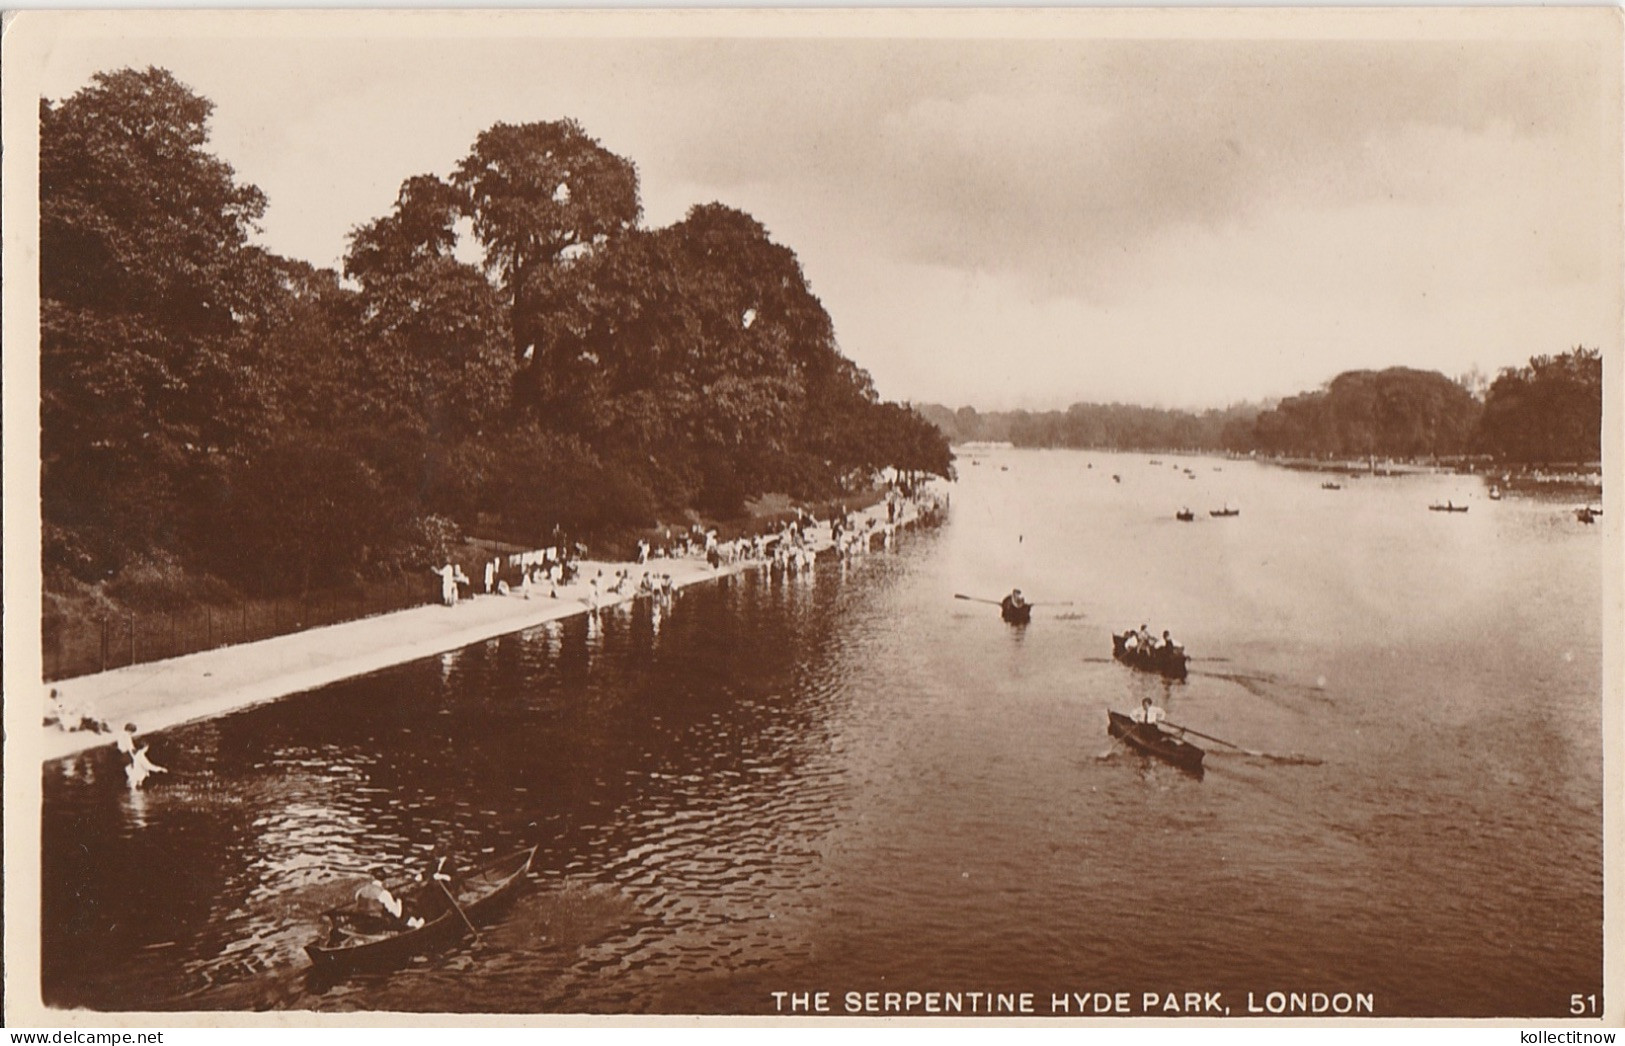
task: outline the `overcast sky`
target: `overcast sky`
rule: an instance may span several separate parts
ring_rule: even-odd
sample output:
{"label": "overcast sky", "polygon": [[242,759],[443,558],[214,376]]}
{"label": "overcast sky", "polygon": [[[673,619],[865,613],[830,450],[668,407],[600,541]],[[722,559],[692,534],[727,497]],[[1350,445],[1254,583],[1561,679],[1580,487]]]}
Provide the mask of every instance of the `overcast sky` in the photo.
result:
{"label": "overcast sky", "polygon": [[403,178],[448,173],[486,126],[574,117],[608,148],[638,164],[647,226],[662,226],[713,199],[749,212],[795,252],[834,320],[844,353],[869,370],[886,398],[997,408],[1052,408],[1087,399],[1203,408],[1312,389],[1346,368],[1408,365],[1458,374],[1475,365],[1486,372],[1580,344],[1621,349],[1619,19],[1613,10],[1588,11],[1369,13],[1352,23],[1330,13],[1254,12],[1233,21],[1170,11],[943,20],[940,16],[799,14],[724,24],[707,16],[436,16],[96,15],[50,24],[57,35],[39,52],[39,94],[64,99],[102,70],[158,64],[214,102],[212,149],[270,198],[262,242],[281,254],[336,266],[351,227],[386,213]]}

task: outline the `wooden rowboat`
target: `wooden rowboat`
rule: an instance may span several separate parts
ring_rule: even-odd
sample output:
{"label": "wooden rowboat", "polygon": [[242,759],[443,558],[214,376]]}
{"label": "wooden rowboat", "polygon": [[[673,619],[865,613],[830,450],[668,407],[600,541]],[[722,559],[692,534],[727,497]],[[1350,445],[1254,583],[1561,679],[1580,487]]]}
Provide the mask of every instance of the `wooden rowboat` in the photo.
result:
{"label": "wooden rowboat", "polygon": [[1188,673],[1188,657],[1181,647],[1166,648],[1160,647],[1154,650],[1146,651],[1128,647],[1126,641],[1130,633],[1113,633],[1113,655],[1115,659],[1137,670],[1158,673],[1170,679],[1185,679]]}
{"label": "wooden rowboat", "polygon": [[1193,511],[1188,509],[1183,509],[1175,513],[1178,521],[1189,522],[1195,520],[1195,515]]}
{"label": "wooden rowboat", "polygon": [[[326,912],[330,932],[320,941],[305,948],[316,969],[324,973],[385,969],[402,965],[410,959],[451,945],[470,933],[469,923],[492,915],[523,886],[537,848],[533,847],[488,863],[443,885],[433,880],[405,893],[400,917],[358,904]],[[422,925],[412,926],[407,920],[423,919]],[[456,898],[457,909],[449,903],[448,893]]]}
{"label": "wooden rowboat", "polygon": [[1135,750],[1162,760],[1199,777],[1204,773],[1202,762],[1206,751],[1166,732],[1155,725],[1138,722],[1129,716],[1113,711],[1108,711],[1108,734],[1123,741]]}
{"label": "wooden rowboat", "polygon": [[1004,621],[1010,624],[1024,625],[1030,623],[1033,608],[1033,604],[1029,603],[1016,604],[1007,601],[1000,604],[1001,616]]}
{"label": "wooden rowboat", "polygon": [[1442,504],[1431,504],[1429,507],[1430,511],[1443,512],[1459,512],[1464,513],[1469,510],[1469,506],[1455,506],[1452,501]]}

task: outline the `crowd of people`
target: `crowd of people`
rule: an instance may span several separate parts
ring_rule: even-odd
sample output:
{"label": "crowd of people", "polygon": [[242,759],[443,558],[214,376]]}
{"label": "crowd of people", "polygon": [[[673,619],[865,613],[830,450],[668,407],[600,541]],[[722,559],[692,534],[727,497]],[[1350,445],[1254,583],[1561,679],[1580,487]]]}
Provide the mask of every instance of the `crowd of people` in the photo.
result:
{"label": "crowd of people", "polygon": [[756,533],[723,540],[716,528],[695,523],[686,528],[665,528],[653,537],[640,537],[634,546],[633,568],[617,569],[608,577],[601,570],[585,581],[585,591],[566,591],[582,582],[581,565],[587,554],[586,546],[565,541],[545,548],[495,556],[484,562],[478,585],[458,563],[449,561],[431,571],[440,578],[442,604],[450,607],[474,595],[500,595],[530,598],[539,593],[549,598],[580,598],[591,610],[627,598],[648,597],[671,602],[677,585],[670,572],[648,570],[634,583],[634,568],[674,560],[703,559],[714,571],[742,563],[765,565],[776,573],[797,574],[812,567],[820,555],[833,554],[844,560],[893,544],[897,528],[914,519],[939,521],[947,503],[932,493],[898,487],[888,492],[882,511],[860,512],[837,505],[825,521],[803,508],[781,523]]}

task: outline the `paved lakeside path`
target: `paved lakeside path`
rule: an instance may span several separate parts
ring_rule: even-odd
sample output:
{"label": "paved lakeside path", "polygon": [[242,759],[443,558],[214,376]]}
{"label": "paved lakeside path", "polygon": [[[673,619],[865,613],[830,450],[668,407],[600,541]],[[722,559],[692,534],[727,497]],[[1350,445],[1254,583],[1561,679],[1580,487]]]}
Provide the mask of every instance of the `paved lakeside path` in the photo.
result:
{"label": "paved lakeside path", "polygon": [[[676,588],[769,567],[765,560],[745,558],[713,568],[702,558],[652,558],[647,564],[578,561],[582,571],[576,583],[557,586],[557,598],[534,586],[528,598],[518,593],[474,596],[449,607],[438,603],[50,683],[66,705],[95,716],[115,730],[132,721],[144,735],[216,716],[587,612],[591,579],[601,571],[606,580],[622,569],[629,572],[634,585],[643,572],[670,574]],[[47,763],[114,742],[112,734],[42,727],[42,760]],[[897,528],[911,527],[918,521],[918,505],[902,501]],[[604,608],[632,601],[636,595],[604,592],[599,601]],[[854,513],[861,528],[867,518],[885,524],[884,506]],[[827,525],[807,547],[816,552],[830,547]]]}

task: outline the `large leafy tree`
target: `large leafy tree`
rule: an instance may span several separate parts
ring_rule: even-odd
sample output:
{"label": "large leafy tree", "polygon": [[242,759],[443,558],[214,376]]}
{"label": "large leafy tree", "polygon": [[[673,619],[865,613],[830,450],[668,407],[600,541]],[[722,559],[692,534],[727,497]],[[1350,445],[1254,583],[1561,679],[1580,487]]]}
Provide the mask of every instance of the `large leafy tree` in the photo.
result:
{"label": "large leafy tree", "polygon": [[69,99],[40,106],[42,495],[49,547],[69,549],[65,558],[82,575],[103,575],[134,550],[176,542],[175,497],[214,456],[238,454],[254,431],[263,431],[272,391],[244,352],[243,330],[267,309],[264,255],[247,244],[266,203],[258,188],[238,183],[230,166],[206,151],[210,103],[158,68],[103,73]]}
{"label": "large leafy tree", "polygon": [[482,272],[454,257],[461,194],[452,186],[428,175],[410,178],[402,185],[393,212],[353,231],[345,269],[359,283],[356,368],[359,393],[355,420],[414,428],[453,442],[480,432],[506,411],[516,362],[507,347],[503,303]]}
{"label": "large leafy tree", "polygon": [[1479,447],[1497,456],[1519,462],[1589,462],[1601,459],[1602,387],[1601,351],[1579,347],[1564,355],[1533,357],[1527,367],[1505,369],[1489,388],[1477,437]]}
{"label": "large leafy tree", "polygon": [[1275,409],[1259,414],[1253,432],[1258,448],[1275,453],[1307,455],[1410,457],[1455,455],[1467,450],[1481,407],[1464,388],[1439,373],[1397,367],[1378,371],[1350,371],[1337,376],[1322,389],[1283,400]]}
{"label": "large leafy tree", "polygon": [[499,123],[478,135],[470,154],[459,163],[452,178],[484,250],[486,265],[508,291],[515,351],[522,354],[530,345],[521,319],[528,312],[524,292],[538,270],[558,262],[569,250],[589,248],[635,228],[641,214],[636,169],[632,162],[607,150],[572,119],[518,125]]}

